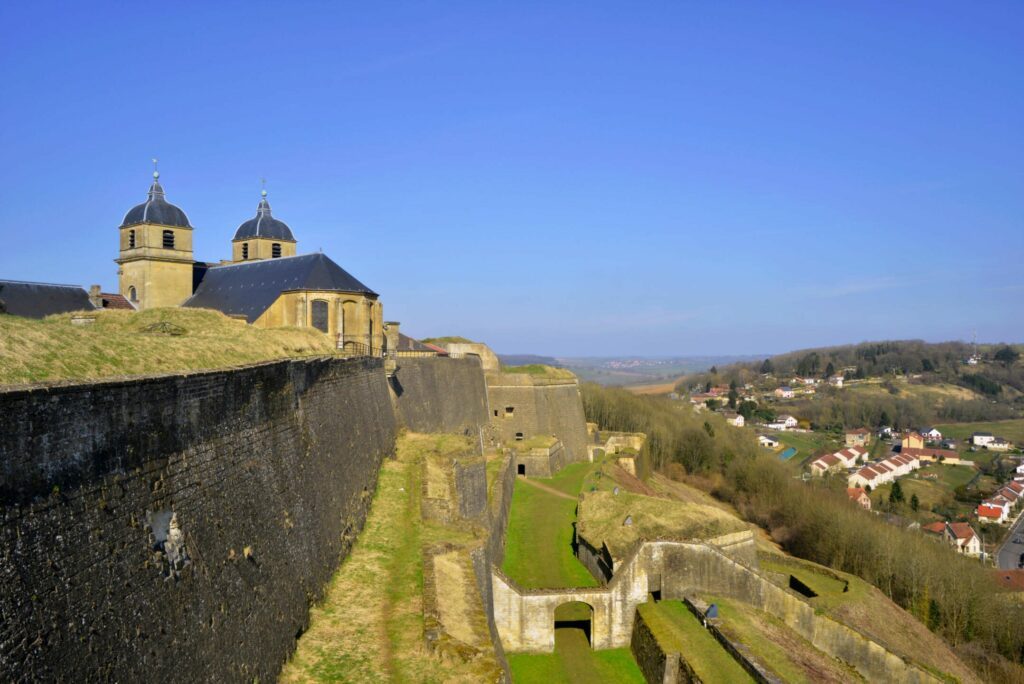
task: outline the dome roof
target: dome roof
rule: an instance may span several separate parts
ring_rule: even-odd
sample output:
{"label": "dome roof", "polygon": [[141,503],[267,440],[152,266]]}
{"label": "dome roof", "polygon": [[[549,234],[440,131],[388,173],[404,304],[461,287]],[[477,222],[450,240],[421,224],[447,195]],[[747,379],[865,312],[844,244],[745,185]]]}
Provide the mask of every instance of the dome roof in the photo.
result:
{"label": "dome roof", "polygon": [[127,212],[122,222],[121,227],[144,223],[191,228],[188,217],[182,209],[166,201],[164,191],[158,180],[159,174],[154,171],[154,180],[150,188],[147,201],[134,207]]}
{"label": "dome roof", "polygon": [[246,221],[239,226],[234,236],[233,241],[255,238],[264,238],[284,241],[295,242],[295,239],[288,225],[272,216],[270,205],[266,198],[266,191],[263,191],[262,196],[257,209],[257,213],[255,217]]}

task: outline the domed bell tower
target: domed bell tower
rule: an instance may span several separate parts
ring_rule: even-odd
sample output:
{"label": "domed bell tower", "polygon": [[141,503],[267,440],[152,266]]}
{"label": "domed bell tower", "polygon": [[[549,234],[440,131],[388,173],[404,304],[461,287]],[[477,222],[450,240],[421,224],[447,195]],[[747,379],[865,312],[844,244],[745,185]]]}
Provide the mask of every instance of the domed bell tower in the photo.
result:
{"label": "domed bell tower", "polygon": [[294,256],[296,252],[296,241],[288,225],[273,216],[267,197],[267,192],[264,188],[261,192],[261,199],[258,205],[256,216],[242,223],[237,230],[232,241],[232,261],[239,262]]}
{"label": "domed bell tower", "polygon": [[141,310],[156,307],[179,306],[193,294],[193,230],[184,211],[166,201],[164,191],[159,182],[159,172],[154,170],[152,183],[146,201],[128,211],[120,227],[120,255],[115,261],[119,266],[119,292]]}

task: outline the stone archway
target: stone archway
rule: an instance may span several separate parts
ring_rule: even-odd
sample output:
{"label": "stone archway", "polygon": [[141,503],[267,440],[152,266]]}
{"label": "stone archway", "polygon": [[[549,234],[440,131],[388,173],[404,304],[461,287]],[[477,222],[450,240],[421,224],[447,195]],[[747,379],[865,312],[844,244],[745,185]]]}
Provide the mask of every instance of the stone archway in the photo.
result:
{"label": "stone archway", "polygon": [[590,604],[579,601],[571,601],[558,605],[555,609],[553,618],[555,634],[561,629],[577,629],[583,631],[589,645],[593,646],[593,619],[594,609]]}

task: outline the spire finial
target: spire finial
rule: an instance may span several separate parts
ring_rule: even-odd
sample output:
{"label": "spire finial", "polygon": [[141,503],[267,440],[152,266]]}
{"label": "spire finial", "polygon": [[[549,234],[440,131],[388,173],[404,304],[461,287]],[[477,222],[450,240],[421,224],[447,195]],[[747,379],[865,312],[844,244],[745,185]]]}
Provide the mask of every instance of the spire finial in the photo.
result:
{"label": "spire finial", "polygon": [[158,163],[158,159],[153,157],[152,162],[154,167],[153,176],[154,180],[159,179]]}
{"label": "spire finial", "polygon": [[261,178],[261,197],[265,198],[267,195],[266,184],[266,180],[265,178]]}

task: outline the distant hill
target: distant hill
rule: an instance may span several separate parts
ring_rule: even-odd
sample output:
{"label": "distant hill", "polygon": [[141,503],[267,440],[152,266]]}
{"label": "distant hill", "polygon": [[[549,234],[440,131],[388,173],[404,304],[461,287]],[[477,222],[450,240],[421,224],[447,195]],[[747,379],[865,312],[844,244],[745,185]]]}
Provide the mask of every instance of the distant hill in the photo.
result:
{"label": "distant hill", "polygon": [[705,371],[716,364],[720,366],[741,361],[751,361],[762,357],[749,356],[703,356],[681,357],[562,357],[558,359],[561,365],[572,370],[581,380],[595,382],[608,386],[639,385],[666,383],[675,383],[682,375]]}
{"label": "distant hill", "polygon": [[555,367],[562,367],[563,365],[555,358],[546,356],[530,354],[498,354],[499,362],[504,366],[514,366],[543,365]]}

